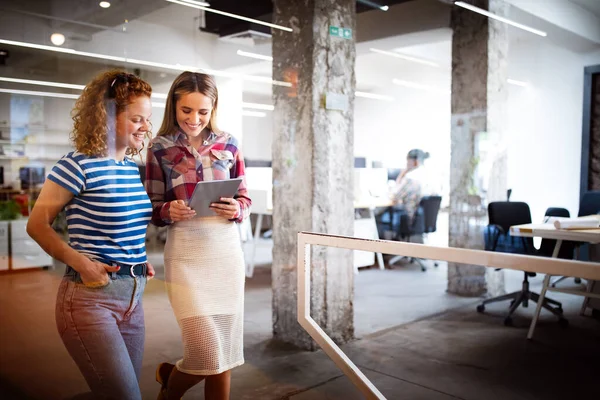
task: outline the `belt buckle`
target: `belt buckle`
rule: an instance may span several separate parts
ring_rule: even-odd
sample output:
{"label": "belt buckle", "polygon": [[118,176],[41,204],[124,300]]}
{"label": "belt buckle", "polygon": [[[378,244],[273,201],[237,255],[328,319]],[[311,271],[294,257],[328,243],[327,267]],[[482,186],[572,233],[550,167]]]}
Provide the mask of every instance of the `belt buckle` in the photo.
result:
{"label": "belt buckle", "polygon": [[129,271],[131,276],[135,278],[136,276],[134,272],[134,269],[137,264],[132,265],[130,266],[130,270]]}

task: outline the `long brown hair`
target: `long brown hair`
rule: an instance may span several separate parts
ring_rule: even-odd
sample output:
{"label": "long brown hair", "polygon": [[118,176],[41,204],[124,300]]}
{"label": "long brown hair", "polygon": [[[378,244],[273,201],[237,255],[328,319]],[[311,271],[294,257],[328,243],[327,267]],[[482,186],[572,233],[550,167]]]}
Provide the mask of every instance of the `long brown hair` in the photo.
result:
{"label": "long brown hair", "polygon": [[197,92],[209,97],[212,101],[213,108],[211,114],[209,123],[207,127],[212,131],[218,134],[222,133],[217,126],[218,91],[214,78],[210,75],[202,73],[186,71],[178,76],[172,84],[167,97],[164,116],[162,124],[157,133],[158,136],[165,135],[171,135],[177,132],[179,129],[176,118],[176,104],[182,95]]}
{"label": "long brown hair", "polygon": [[[151,96],[152,89],[149,84],[135,75],[118,70],[111,70],[102,73],[94,78],[84,89],[82,95],[77,99],[71,114],[74,122],[74,126],[70,137],[74,144],[76,150],[89,156],[108,156],[108,149],[109,133],[114,133],[116,126],[116,118],[118,114],[124,111],[134,98],[141,96]],[[141,150],[127,148],[127,155],[137,155]],[[148,131],[147,136],[152,135]]]}

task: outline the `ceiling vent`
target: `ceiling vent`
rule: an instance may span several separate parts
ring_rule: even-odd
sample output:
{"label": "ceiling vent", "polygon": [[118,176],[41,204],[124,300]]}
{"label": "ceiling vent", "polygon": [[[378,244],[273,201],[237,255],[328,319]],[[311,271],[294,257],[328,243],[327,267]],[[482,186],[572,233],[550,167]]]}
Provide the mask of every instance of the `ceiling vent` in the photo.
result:
{"label": "ceiling vent", "polygon": [[253,23],[244,23],[222,28],[219,33],[219,40],[237,45],[252,46],[257,46],[269,43],[271,42],[271,28],[261,25]]}

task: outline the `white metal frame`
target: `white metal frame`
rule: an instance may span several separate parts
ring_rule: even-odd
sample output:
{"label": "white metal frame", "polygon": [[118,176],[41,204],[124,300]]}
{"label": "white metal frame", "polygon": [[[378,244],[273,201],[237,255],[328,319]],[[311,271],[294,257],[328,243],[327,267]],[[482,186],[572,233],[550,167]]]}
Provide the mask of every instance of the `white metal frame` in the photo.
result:
{"label": "white metal frame", "polygon": [[569,275],[591,280],[600,280],[600,263],[595,263],[501,253],[477,250],[438,247],[412,243],[365,239],[307,232],[299,232],[298,237],[298,297],[297,310],[299,323],[362,393],[368,399],[386,399],[383,395],[356,366],[310,316],[310,290],[311,246],[316,245],[397,255],[498,268],[541,273],[552,275]]}

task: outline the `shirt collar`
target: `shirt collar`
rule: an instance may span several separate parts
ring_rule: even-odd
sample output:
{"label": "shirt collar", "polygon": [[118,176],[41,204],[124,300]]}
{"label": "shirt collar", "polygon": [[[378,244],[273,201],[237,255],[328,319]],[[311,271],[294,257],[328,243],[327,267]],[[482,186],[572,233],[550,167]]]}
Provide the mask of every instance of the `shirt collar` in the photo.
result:
{"label": "shirt collar", "polygon": [[[190,144],[187,136],[183,131],[179,129],[175,135],[175,140],[176,142],[180,141],[186,144]],[[206,141],[210,142],[207,144],[211,144],[215,142],[217,138],[217,134],[212,131],[211,130]]]}

